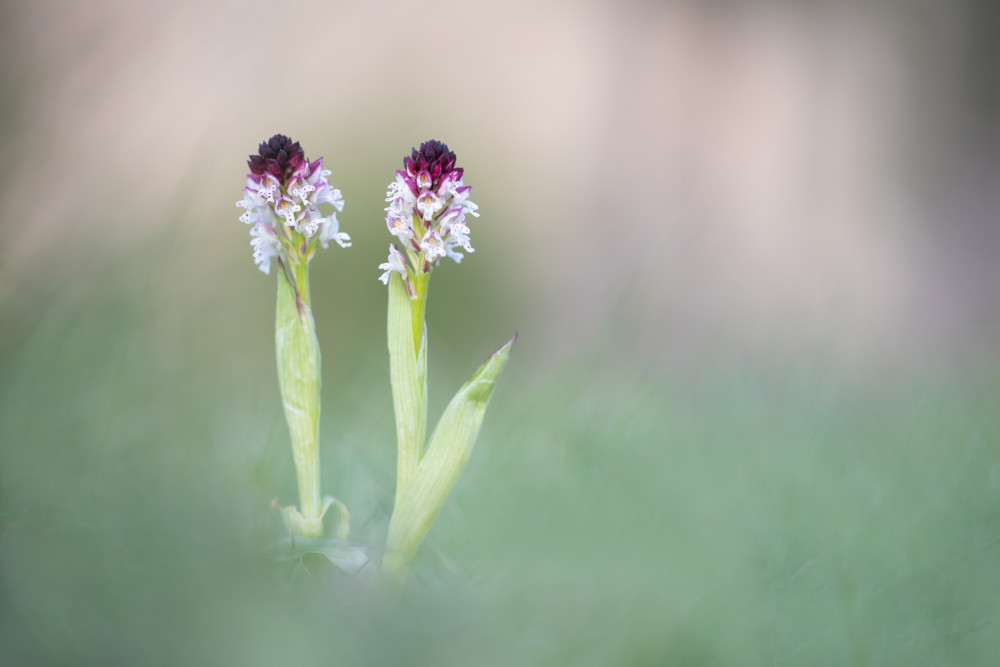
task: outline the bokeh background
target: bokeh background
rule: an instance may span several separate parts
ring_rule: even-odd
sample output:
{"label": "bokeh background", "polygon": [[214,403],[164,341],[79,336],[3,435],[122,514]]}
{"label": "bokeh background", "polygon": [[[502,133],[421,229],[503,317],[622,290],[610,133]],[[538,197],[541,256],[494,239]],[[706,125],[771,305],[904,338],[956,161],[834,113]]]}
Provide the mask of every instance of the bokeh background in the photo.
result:
{"label": "bokeh background", "polygon": [[[523,2],[173,2],[37,0],[0,6],[0,230],[0,661],[9,664],[853,664],[992,664],[1000,650],[1000,346],[1000,10],[995,2]],[[391,509],[395,447],[385,345],[385,289],[376,279],[388,245],[382,210],[385,187],[412,146],[437,137],[455,149],[483,216],[473,222],[474,256],[436,269],[429,306],[431,415],[488,353],[517,330],[521,334],[468,469],[421,551],[410,587],[400,598],[372,595],[319,563],[274,565],[259,554],[280,532],[269,501],[292,502],[296,494],[273,362],[274,278],[257,273],[237,207],[249,152],[280,131],[326,163],[347,202],[340,221],[355,247],[323,251],[313,263],[312,280],[324,373],[322,438],[324,486],[352,508],[354,537],[377,555]]]}

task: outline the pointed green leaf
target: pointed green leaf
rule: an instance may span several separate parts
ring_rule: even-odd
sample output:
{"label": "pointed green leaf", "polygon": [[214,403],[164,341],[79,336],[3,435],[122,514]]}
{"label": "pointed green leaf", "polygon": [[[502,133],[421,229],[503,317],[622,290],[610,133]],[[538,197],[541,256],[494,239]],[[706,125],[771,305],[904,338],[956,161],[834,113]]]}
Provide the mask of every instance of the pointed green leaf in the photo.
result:
{"label": "pointed green leaf", "polygon": [[492,354],[450,402],[433,433],[426,452],[397,504],[391,520],[386,551],[386,565],[399,571],[412,559],[456,483],[469,458],[481,426],[485,411],[499,377],[509,358],[511,348],[516,339],[516,333],[513,338]]}

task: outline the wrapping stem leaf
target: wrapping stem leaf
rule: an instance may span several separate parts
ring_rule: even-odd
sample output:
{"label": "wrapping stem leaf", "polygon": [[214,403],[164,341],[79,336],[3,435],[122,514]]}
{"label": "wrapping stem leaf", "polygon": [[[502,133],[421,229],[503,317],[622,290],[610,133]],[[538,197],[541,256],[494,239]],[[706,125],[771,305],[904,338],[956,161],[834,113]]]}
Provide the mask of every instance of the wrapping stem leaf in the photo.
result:
{"label": "wrapping stem leaf", "polygon": [[406,485],[397,496],[396,506],[391,520],[383,566],[383,570],[398,580],[405,576],[406,569],[455,485],[469,458],[481,426],[485,411],[500,375],[508,360],[511,348],[516,339],[516,335],[492,354],[451,400],[435,429],[426,452]]}
{"label": "wrapping stem leaf", "polygon": [[364,584],[373,584],[375,569],[371,560],[364,548],[336,538],[298,537],[289,537],[269,546],[265,551],[265,555],[277,561],[297,561],[310,554],[317,554],[326,558],[345,573],[354,577]]}
{"label": "wrapping stem leaf", "polygon": [[320,407],[320,351],[309,301],[308,265],[304,262],[297,262],[278,273],[278,290],[276,312],[276,344],[279,384],[286,418],[289,428],[300,496],[302,520],[295,524],[296,535],[319,538],[323,534],[322,522],[323,509],[320,498],[320,475],[318,442]]}
{"label": "wrapping stem leaf", "polygon": [[388,344],[390,356],[390,373],[396,422],[398,455],[396,503],[407,486],[420,460],[426,435],[427,394],[426,389],[426,334],[421,316],[421,340],[418,348],[414,337],[416,329],[413,324],[413,301],[426,298],[427,281],[423,281],[421,290],[411,296],[412,282],[403,279],[398,273],[392,273],[389,284],[388,327]]}

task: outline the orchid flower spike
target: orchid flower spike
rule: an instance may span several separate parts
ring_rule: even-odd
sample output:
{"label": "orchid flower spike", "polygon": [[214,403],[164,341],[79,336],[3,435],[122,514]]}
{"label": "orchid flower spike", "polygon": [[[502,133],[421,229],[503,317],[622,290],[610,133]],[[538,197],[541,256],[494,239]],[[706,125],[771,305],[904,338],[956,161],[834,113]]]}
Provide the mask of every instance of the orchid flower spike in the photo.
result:
{"label": "orchid flower spike", "polygon": [[[410,157],[403,159],[404,169],[397,171],[395,180],[389,185],[387,193],[386,222],[389,231],[402,245],[414,273],[429,273],[442,257],[449,257],[459,263],[465,255],[459,249],[469,253],[475,252],[470,242],[466,216],[478,217],[478,206],[468,199],[471,188],[463,183],[463,168],[456,168],[456,157],[446,144],[436,140],[430,140],[413,149]],[[389,271],[401,271],[402,254],[396,251],[380,269],[388,271],[379,278],[387,284]]]}
{"label": "orchid flower spike", "polygon": [[[250,232],[254,261],[261,271],[268,275],[273,257],[286,266],[311,259],[318,245],[326,249],[330,240],[343,247],[351,247],[350,235],[339,231],[338,213],[343,210],[344,201],[340,191],[327,182],[331,172],[323,168],[323,157],[310,163],[299,143],[284,135],[277,134],[259,145],[258,153],[249,157],[248,164],[250,168],[242,198],[235,205],[245,209],[239,220],[252,226]],[[326,213],[320,211],[320,205],[326,205]]]}

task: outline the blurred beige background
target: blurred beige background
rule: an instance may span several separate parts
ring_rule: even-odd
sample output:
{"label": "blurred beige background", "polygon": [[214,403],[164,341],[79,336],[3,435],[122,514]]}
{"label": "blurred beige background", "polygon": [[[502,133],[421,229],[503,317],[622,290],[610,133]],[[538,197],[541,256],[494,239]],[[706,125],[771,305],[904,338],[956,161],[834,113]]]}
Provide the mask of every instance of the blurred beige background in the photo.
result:
{"label": "blurred beige background", "polygon": [[[169,319],[171,301],[194,298],[205,288],[248,298],[243,283],[258,285],[237,208],[246,157],[265,138],[279,131],[300,140],[311,158],[323,155],[347,201],[341,227],[355,238],[352,260],[364,269],[336,289],[376,294],[375,267],[386,255],[381,193],[410,147],[430,137],[444,140],[457,152],[482,213],[471,234],[478,252],[460,267],[447,267],[435,281],[481,280],[504,310],[503,326],[527,333],[527,354],[556,362],[592,345],[613,343],[614,352],[667,364],[720,347],[752,355],[818,353],[867,367],[994,354],[1000,319],[998,122],[997,11],[990,3],[871,3],[439,2],[134,2],[37,0],[3,7],[3,243],[0,249],[0,307],[27,280],[79,281],[83,275],[168,239],[171,282],[151,289]],[[330,250],[317,261],[341,262],[345,251]],[[494,308],[469,292],[471,310]]]}

